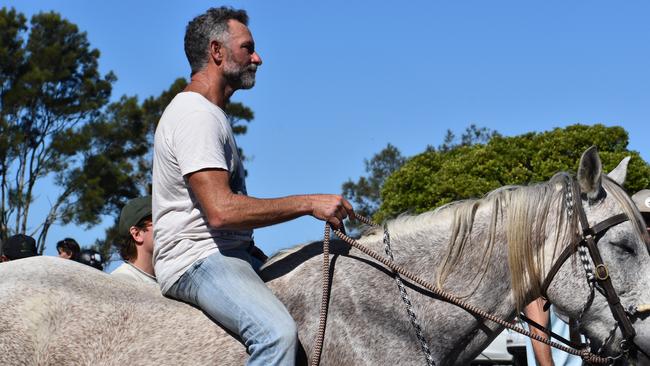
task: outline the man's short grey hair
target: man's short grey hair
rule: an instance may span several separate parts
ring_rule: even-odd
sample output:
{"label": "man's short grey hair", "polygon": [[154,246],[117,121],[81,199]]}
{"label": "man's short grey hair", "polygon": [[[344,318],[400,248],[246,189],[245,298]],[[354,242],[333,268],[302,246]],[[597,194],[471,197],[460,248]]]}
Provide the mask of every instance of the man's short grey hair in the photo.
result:
{"label": "man's short grey hair", "polygon": [[187,26],[184,41],[184,46],[186,55],[191,67],[191,74],[193,75],[204,68],[208,60],[210,42],[214,40],[224,45],[229,37],[229,32],[228,21],[232,19],[238,21],[244,25],[248,25],[248,16],[245,10],[237,10],[230,7],[209,8],[205,13],[198,16],[191,20]]}

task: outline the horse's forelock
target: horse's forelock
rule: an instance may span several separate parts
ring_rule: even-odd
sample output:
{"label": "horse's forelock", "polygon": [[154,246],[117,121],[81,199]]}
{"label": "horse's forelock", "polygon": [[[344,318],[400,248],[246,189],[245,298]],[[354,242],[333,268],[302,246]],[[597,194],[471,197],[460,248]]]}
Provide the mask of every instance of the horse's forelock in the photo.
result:
{"label": "horse's forelock", "polygon": [[634,228],[645,243],[646,247],[650,247],[650,236],[646,228],[643,218],[635,205],[628,195],[619,184],[607,176],[603,176],[603,187],[617,202],[622,208],[624,213],[630,220]]}

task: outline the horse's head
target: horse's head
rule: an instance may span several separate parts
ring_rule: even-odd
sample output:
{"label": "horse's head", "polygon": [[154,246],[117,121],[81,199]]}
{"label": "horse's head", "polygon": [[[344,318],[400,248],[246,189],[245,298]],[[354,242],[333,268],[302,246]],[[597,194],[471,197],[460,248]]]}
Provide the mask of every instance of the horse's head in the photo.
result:
{"label": "horse's head", "polygon": [[[650,257],[648,249],[649,238],[638,210],[621,187],[625,179],[629,157],[625,159],[608,175],[603,174],[600,158],[595,148],[590,148],[582,156],[573,195],[568,195],[568,212],[578,232],[577,242],[581,240],[583,231],[580,221],[580,205],[584,211],[589,227],[605,222],[600,233],[593,235],[597,250],[605,266],[594,267],[594,254],[583,250],[583,259],[578,251],[562,265],[550,284],[547,293],[550,301],[555,304],[559,315],[564,318],[571,317],[579,322],[581,332],[591,340],[592,352],[601,349],[606,356],[617,356],[624,348],[624,332],[613,314],[612,307],[598,287],[608,287],[588,280],[588,271],[601,278],[609,277],[623,310],[630,312],[621,316],[630,318],[631,326],[636,335],[632,340],[641,351],[633,349],[629,354],[632,360],[642,359],[641,363],[648,364],[650,360],[644,359],[643,352],[650,353],[650,313],[644,313],[641,305],[650,304]],[[624,214],[623,220],[605,221],[619,214]],[[553,260],[557,262],[560,252],[552,253]],[[643,312],[634,314],[634,308]]]}

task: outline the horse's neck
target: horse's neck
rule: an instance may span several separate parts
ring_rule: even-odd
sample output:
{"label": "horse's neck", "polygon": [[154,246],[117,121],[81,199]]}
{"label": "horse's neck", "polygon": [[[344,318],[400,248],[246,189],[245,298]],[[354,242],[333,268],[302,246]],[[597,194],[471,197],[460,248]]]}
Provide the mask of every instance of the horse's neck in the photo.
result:
{"label": "horse's neck", "polygon": [[[457,257],[457,261],[451,265],[451,271],[442,285],[443,289],[485,309],[498,312],[500,316],[510,316],[514,311],[514,303],[511,294],[511,284],[508,266],[508,249],[501,222],[497,222],[493,246],[488,246],[489,228],[492,213],[490,207],[480,206],[476,212],[471,232],[462,251]],[[396,262],[435,284],[440,275],[443,264],[450,252],[453,220],[453,210],[447,209],[428,214],[424,217],[401,221],[404,227],[400,227],[400,220],[389,226],[392,246]],[[380,235],[375,235],[374,240],[367,240],[378,249],[383,246],[380,240]]]}
{"label": "horse's neck", "polygon": [[[329,313],[335,334],[353,334],[364,335],[358,329],[369,329],[371,333],[392,339],[397,348],[416,347],[413,351],[419,357],[417,343],[412,342],[412,330],[404,313],[404,307],[390,270],[354,249],[347,252],[342,244],[334,241],[332,252],[341,254],[332,256],[331,272],[332,276],[330,307]],[[507,264],[507,249],[503,235],[498,236],[490,254],[479,243],[487,236],[477,229],[475,236],[443,285],[445,290],[456,295],[468,295],[464,300],[499,317],[506,318],[514,316],[514,304],[510,295],[510,277]],[[451,359],[466,360],[485,346],[490,339],[489,329],[498,330],[495,324],[478,318],[462,309],[430,296],[426,292],[411,287],[408,291],[427,338],[431,341],[436,354],[446,360]],[[270,287],[289,308],[301,329],[301,335],[311,337],[316,331],[317,315],[320,299],[320,243],[302,247],[299,252],[278,260],[266,268]],[[401,226],[389,226],[394,261],[420,277],[435,284],[441,264],[447,254],[453,217],[442,211],[417,220],[396,222]],[[384,251],[383,231],[377,230],[360,238],[360,243],[379,253]],[[477,227],[485,226],[489,216],[479,209],[476,221]],[[284,269],[283,273],[271,276],[275,267]],[[387,357],[384,351],[375,350],[377,354]],[[438,333],[447,334],[448,337],[439,338]]]}

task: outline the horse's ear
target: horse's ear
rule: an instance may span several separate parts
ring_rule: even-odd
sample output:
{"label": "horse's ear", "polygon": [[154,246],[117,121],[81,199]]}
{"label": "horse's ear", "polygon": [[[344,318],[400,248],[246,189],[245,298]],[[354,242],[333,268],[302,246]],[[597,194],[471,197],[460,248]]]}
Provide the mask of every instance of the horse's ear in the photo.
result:
{"label": "horse's ear", "polygon": [[624,184],[626,177],[628,165],[630,158],[630,156],[628,156],[621,160],[621,161],[616,168],[611,171],[608,175],[609,177],[617,183],[622,186]]}
{"label": "horse's ear", "polygon": [[596,147],[592,146],[584,152],[581,158],[577,176],[579,185],[582,192],[584,192],[590,200],[594,200],[598,197],[602,187],[601,185],[602,181],[602,164],[599,156]]}

